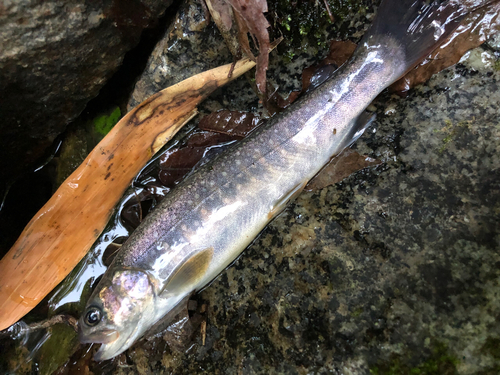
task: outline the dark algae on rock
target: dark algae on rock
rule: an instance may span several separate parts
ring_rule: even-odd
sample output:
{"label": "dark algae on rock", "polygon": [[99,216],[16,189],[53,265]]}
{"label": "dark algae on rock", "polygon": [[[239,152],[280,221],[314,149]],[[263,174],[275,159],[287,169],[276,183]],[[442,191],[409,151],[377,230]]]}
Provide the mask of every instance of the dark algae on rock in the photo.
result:
{"label": "dark algae on rock", "polygon": [[428,359],[423,362],[419,363],[413,367],[409,367],[406,363],[409,361],[401,360],[400,356],[394,356],[386,363],[377,363],[377,365],[370,368],[370,374],[375,375],[380,375],[384,374],[389,375],[404,375],[408,374],[413,375],[453,375],[458,374],[456,364],[460,363],[458,359],[448,354],[446,345],[442,344],[437,344],[430,352]]}

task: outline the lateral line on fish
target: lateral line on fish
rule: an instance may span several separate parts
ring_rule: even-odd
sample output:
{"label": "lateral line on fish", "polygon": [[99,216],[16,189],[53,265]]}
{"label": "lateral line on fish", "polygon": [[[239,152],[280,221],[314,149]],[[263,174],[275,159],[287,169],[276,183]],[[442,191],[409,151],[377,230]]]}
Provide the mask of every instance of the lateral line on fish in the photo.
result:
{"label": "lateral line on fish", "polygon": [[[251,165],[261,161],[270,155],[274,154],[279,152],[278,148],[291,140],[295,136],[303,130],[302,128],[284,141],[275,145],[274,144],[272,149],[266,152],[259,157],[255,159],[253,159],[253,163],[244,166],[239,168],[239,172],[232,176],[240,176],[244,173],[248,173],[248,169],[249,169]],[[228,186],[231,182],[229,180],[221,185],[216,185],[212,187],[209,194],[193,207],[194,210],[198,209],[208,199],[217,191],[224,193],[223,188]],[[164,236],[179,228],[179,224],[180,225],[183,218],[177,215],[175,219],[175,223],[172,225],[164,232]],[[137,254],[138,256],[143,254],[149,250],[144,248],[143,251]],[[236,146],[242,147],[244,144],[238,143],[234,145]],[[272,127],[268,128],[264,128],[260,131],[262,132]],[[303,147],[309,150],[314,150],[312,148]],[[216,157],[210,164],[219,158],[220,157]],[[255,136],[259,135],[259,133],[255,133]],[[222,154],[221,157],[225,157]],[[270,210],[273,208],[271,206]],[[242,140],[242,142],[246,140]]]}

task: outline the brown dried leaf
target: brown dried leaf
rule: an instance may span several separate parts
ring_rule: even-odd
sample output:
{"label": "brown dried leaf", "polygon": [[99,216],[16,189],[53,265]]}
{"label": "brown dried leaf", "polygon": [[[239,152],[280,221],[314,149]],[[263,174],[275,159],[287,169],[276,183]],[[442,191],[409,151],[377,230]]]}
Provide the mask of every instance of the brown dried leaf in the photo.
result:
{"label": "brown dried leaf", "polygon": [[412,70],[402,78],[390,86],[390,90],[403,95],[411,88],[428,80],[432,75],[457,63],[460,59],[467,51],[480,45],[489,38],[500,31],[500,2],[496,2],[480,9],[472,13],[465,18],[455,32],[448,37],[446,41],[418,66]]}
{"label": "brown dried leaf", "polygon": [[258,126],[261,122],[260,117],[254,113],[239,111],[220,110],[203,117],[200,121],[198,125],[200,129],[233,136],[243,138]]}
{"label": "brown dried leaf", "polygon": [[268,66],[270,48],[270,40],[268,31],[269,23],[264,15],[268,10],[266,0],[228,0],[234,9],[239,31],[239,39],[242,48],[249,58],[253,56],[248,39],[247,33],[251,33],[252,38],[255,38],[254,43],[259,50],[259,54],[257,58],[256,77],[256,81],[257,89],[262,93],[266,93],[266,73]]}
{"label": "brown dried leaf", "polygon": [[[207,6],[214,21],[222,35],[233,56],[237,58],[241,57],[241,49],[238,40],[238,32],[237,27],[233,27],[236,21],[231,5],[224,0],[205,0]],[[253,58],[253,55],[249,56]]]}
{"label": "brown dried leaf", "polygon": [[212,14],[217,14],[217,18],[219,19],[224,28],[228,30],[232,28],[232,9],[230,5],[224,0],[210,0],[205,2]]}
{"label": "brown dried leaf", "polygon": [[342,65],[351,57],[355,50],[357,46],[356,44],[350,41],[332,41],[330,45],[329,52],[328,54],[322,62],[324,65],[329,64],[334,64],[338,66],[338,67]]}
{"label": "brown dried leaf", "polygon": [[317,64],[305,68],[302,73],[302,91],[292,91],[286,99],[279,94],[276,88],[267,82],[267,99],[265,103],[270,116],[280,112],[286,108],[291,104],[302,94],[313,90],[326,80],[331,77],[338,67],[348,60],[356,48],[356,44],[349,41],[331,41],[329,54],[321,61]]}
{"label": "brown dried leaf", "polygon": [[188,139],[186,144],[182,147],[174,150],[163,155],[160,159],[160,166],[159,179],[164,186],[171,188],[178,184],[200,161],[204,156],[209,148],[229,142],[237,138],[228,135],[211,132],[193,133]]}
{"label": "brown dried leaf", "polygon": [[306,191],[315,191],[334,184],[341,181],[352,174],[358,171],[368,167],[381,164],[382,161],[361,155],[355,151],[349,148],[347,148],[334,158],[309,182],[305,188]]}
{"label": "brown dried leaf", "polygon": [[357,46],[355,43],[348,41],[332,41],[330,47],[328,55],[317,64],[311,66],[304,69],[302,75],[302,93],[310,90],[310,85],[314,86],[311,89],[313,89],[330,77],[336,69],[345,63],[352,55]]}
{"label": "brown dried leaf", "polygon": [[198,126],[203,132],[194,133],[189,136],[185,144],[181,147],[166,153],[160,159],[160,167],[159,178],[162,184],[170,188],[174,187],[177,184],[198,164],[211,148],[222,145],[235,140],[241,139],[247,135],[261,123],[260,119],[256,114],[238,111],[221,110],[213,113],[202,118]]}

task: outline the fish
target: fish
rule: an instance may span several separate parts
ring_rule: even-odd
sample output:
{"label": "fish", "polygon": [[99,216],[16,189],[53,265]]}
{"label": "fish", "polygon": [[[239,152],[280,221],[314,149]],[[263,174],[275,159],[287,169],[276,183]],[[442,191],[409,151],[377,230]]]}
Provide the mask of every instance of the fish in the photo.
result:
{"label": "fish", "polygon": [[79,337],[81,342],[102,344],[93,357],[98,361],[113,358],[126,350],[192,294],[202,289],[235,260],[238,256],[285,207],[298,196],[308,182],[335,156],[361,136],[370,122],[365,110],[378,94],[405,74],[437,47],[459,24],[464,15],[471,11],[461,1],[383,0],[371,26],[362,39],[350,60],[336,71],[332,77],[225,152],[201,167],[173,189],[143,221],[122,247],[91,295],[79,320]]}

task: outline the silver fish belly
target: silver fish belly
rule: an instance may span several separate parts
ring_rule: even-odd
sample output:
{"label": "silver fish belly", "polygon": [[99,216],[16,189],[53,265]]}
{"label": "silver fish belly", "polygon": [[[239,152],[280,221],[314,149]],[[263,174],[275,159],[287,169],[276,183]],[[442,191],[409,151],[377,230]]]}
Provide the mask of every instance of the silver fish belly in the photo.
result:
{"label": "silver fish belly", "polygon": [[309,180],[336,154],[359,137],[365,128],[356,123],[356,119],[382,90],[401,76],[413,63],[401,42],[389,35],[378,35],[375,39],[368,35],[363,40],[351,60],[324,84],[212,162],[203,166],[174,189],[142,223],[123,246],[94,292],[80,321],[80,341],[103,343],[95,358],[99,360],[111,358],[127,349],[153,325],[193,291],[199,290],[213,279],[239,255],[274,217],[298,194]]}

